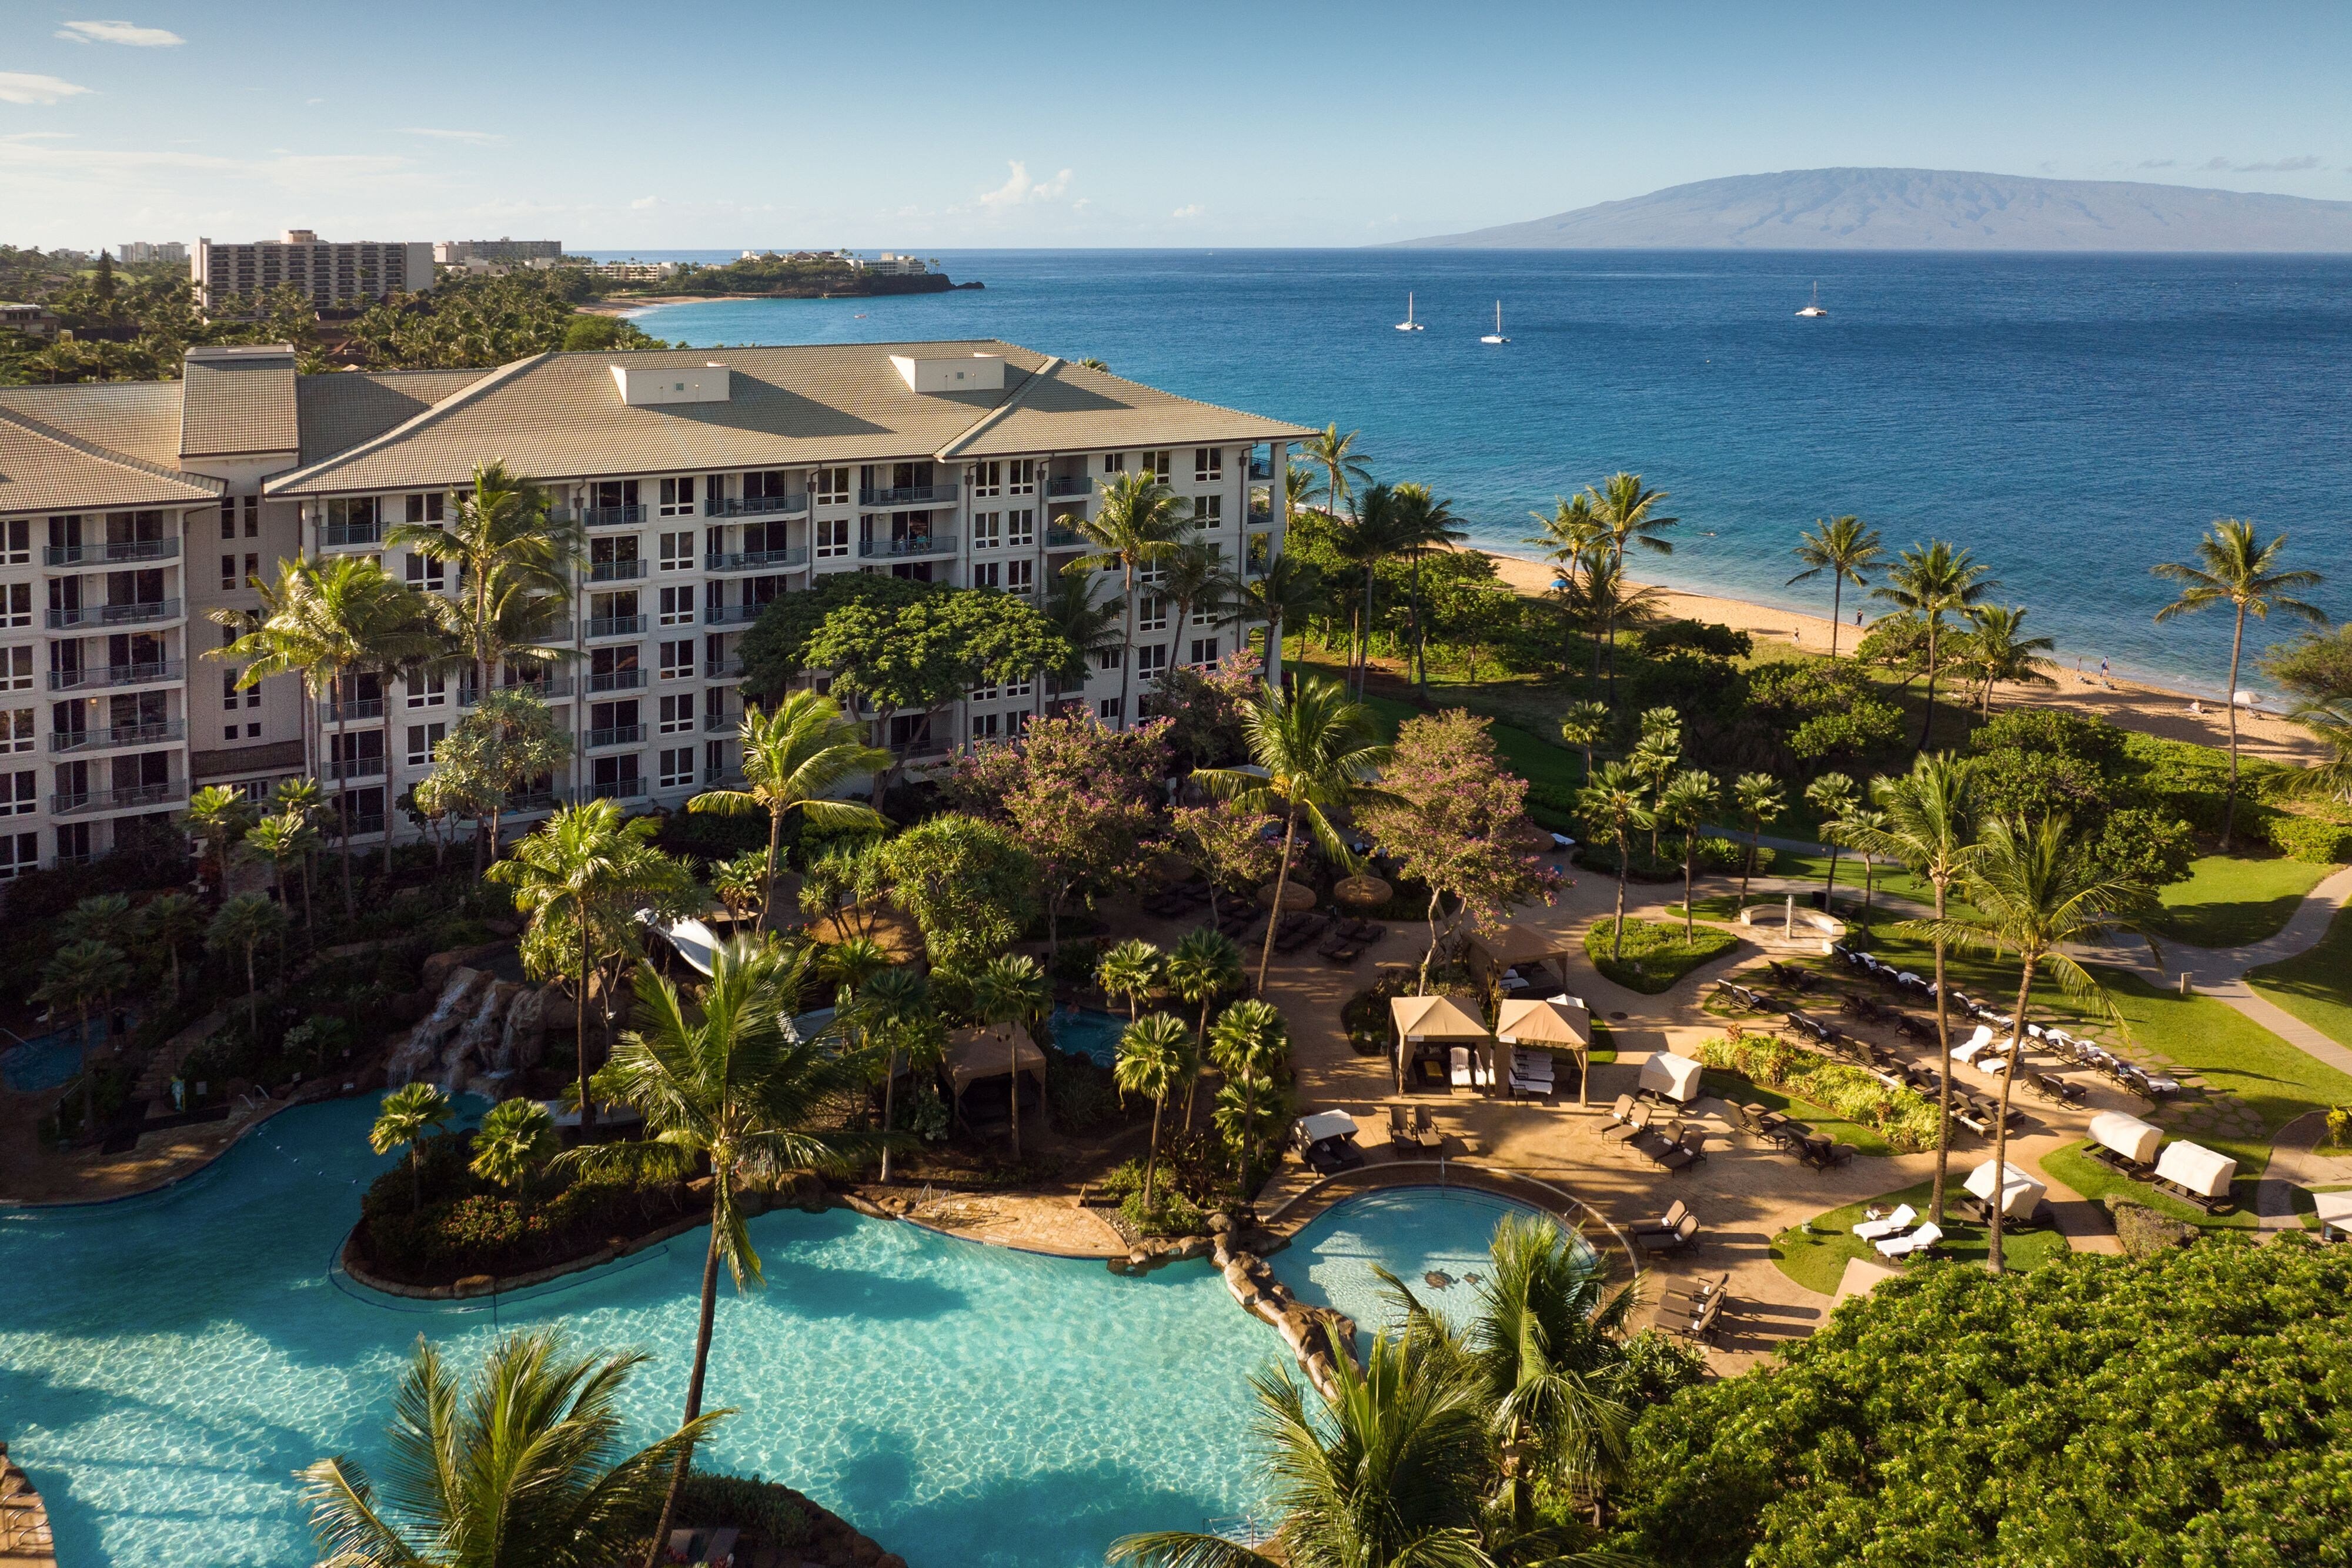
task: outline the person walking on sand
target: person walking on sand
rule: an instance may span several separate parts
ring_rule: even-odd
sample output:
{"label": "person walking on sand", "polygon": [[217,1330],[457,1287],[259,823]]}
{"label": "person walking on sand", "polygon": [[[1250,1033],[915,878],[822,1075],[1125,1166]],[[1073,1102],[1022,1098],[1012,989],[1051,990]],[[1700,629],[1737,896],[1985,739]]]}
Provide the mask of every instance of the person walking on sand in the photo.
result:
{"label": "person walking on sand", "polygon": [[2113,690],[2109,664],[2106,657],[2103,656],[2100,674],[2100,684],[2103,689]]}

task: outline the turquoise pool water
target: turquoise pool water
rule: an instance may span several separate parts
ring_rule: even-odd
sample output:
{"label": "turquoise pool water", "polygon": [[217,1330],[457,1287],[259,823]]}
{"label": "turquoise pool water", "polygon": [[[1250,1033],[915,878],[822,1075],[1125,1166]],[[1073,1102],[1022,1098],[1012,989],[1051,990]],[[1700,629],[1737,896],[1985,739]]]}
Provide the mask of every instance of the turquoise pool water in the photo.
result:
{"label": "turquoise pool water", "polygon": [[[81,1048],[75,1026],[67,1026],[24,1041],[0,1052],[0,1078],[12,1091],[30,1092],[58,1086],[74,1078],[80,1071]],[[104,1039],[100,1022],[92,1021],[89,1041],[93,1049],[103,1048]]]}
{"label": "turquoise pool water", "polygon": [[1104,1067],[1115,1065],[1118,1043],[1129,1023],[1125,1018],[1097,1009],[1065,1006],[1055,1009],[1050,1018],[1054,1044],[1065,1052],[1086,1055]]}
{"label": "turquoise pool water", "polygon": [[[348,1101],[281,1114],[195,1180],[165,1195],[85,1209],[0,1212],[0,1429],[49,1500],[61,1562],[126,1568],[310,1562],[292,1471],[332,1452],[376,1460],[394,1377],[419,1333],[447,1346],[462,1366],[502,1327],[562,1322],[583,1345],[643,1348],[655,1357],[632,1387],[646,1427],[677,1408],[690,1348],[700,1243],[693,1234],[616,1267],[488,1307],[394,1303],[357,1291],[328,1270],[368,1180],[386,1164],[364,1150],[373,1103]],[[1197,1526],[1248,1509],[1259,1496],[1246,1375],[1281,1354],[1274,1333],[1239,1312],[1205,1263],[1181,1265],[1133,1281],[1090,1263],[1011,1253],[839,1211],[772,1214],[752,1223],[772,1286],[719,1302],[709,1397],[740,1409],[710,1448],[720,1466],[789,1479],[921,1567],[1053,1568],[1097,1563],[1108,1541],[1135,1528]],[[1348,1204],[1276,1262],[1313,1281],[1371,1247],[1391,1228],[1428,1241],[1432,1266],[1476,1254],[1496,1209],[1433,1193],[1428,1206],[1384,1193],[1366,1222],[1348,1223]]]}

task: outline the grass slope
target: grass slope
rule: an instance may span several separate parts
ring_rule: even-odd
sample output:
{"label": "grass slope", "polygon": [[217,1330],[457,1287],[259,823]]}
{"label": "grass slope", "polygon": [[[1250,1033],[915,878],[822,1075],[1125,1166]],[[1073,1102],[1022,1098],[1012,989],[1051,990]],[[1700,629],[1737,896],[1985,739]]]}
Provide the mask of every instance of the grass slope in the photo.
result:
{"label": "grass slope", "polygon": [[1605,978],[1628,989],[1647,995],[1663,994],[1695,969],[1736,949],[1739,940],[1726,930],[1704,925],[1695,925],[1686,943],[1682,926],[1626,917],[1619,941],[1612,918],[1605,917],[1588,928],[1584,940],[1586,957]]}
{"label": "grass slope", "polygon": [[2265,998],[2338,1043],[2352,1049],[2352,907],[2338,911],[2322,942],[2301,955],[2250,971],[2249,983]]}
{"label": "grass slope", "polygon": [[2235,947],[2267,939],[2284,927],[2308,892],[2335,868],[2284,858],[2255,859],[2214,855],[2194,861],[2189,879],[2159,890],[2165,912],[2153,929],[2158,936],[2208,948]]}
{"label": "grass slope", "polygon": [[[1876,1257],[1870,1244],[1851,1234],[1870,1204],[1891,1206],[1908,1203],[1924,1215],[1932,1188],[1931,1181],[1826,1212],[1808,1223],[1815,1235],[1795,1227],[1773,1238],[1770,1256],[1783,1273],[1802,1287],[1826,1296],[1834,1294],[1849,1260]],[[2011,1270],[2023,1271],[2042,1267],[2071,1252],[2066,1238],[2051,1228],[2022,1230],[2011,1228],[2004,1233],[2004,1263]],[[1989,1230],[1949,1213],[1943,1225],[1943,1254],[1961,1262],[1983,1266],[1989,1255]],[[1956,1182],[1966,1174],[1955,1168]]]}

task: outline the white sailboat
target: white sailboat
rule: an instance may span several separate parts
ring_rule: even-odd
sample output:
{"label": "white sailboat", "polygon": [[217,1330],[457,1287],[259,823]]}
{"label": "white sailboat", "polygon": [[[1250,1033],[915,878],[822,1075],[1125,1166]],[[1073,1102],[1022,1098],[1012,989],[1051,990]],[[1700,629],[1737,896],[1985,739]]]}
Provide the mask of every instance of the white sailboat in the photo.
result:
{"label": "white sailboat", "polygon": [[1813,283],[1811,301],[1795,313],[1799,318],[1825,318],[1829,313],[1825,308],[1820,306],[1818,298],[1818,282]]}
{"label": "white sailboat", "polygon": [[1424,327],[1414,319],[1413,302],[1413,295],[1409,290],[1408,298],[1408,311],[1406,319],[1395,325],[1395,329],[1403,332],[1415,332],[1423,330]]}
{"label": "white sailboat", "polygon": [[1508,344],[1511,340],[1503,334],[1502,308],[1498,298],[1496,305],[1496,322],[1494,333],[1482,336],[1480,342],[1492,345]]}

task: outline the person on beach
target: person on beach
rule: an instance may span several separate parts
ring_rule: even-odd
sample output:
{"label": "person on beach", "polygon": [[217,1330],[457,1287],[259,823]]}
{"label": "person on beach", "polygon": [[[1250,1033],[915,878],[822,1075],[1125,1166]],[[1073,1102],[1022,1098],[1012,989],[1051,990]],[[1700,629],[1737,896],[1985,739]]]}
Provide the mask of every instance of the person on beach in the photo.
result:
{"label": "person on beach", "polygon": [[2103,689],[2113,690],[2108,660],[2103,655],[2100,673],[2100,684]]}

